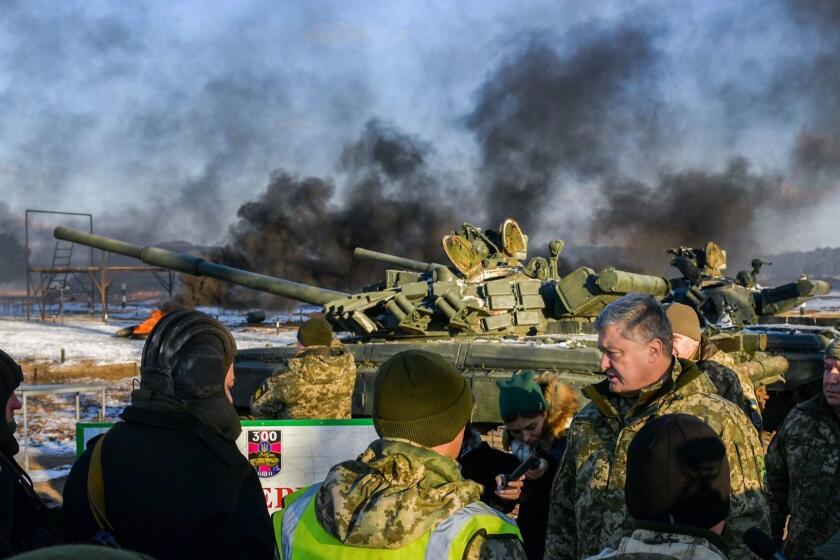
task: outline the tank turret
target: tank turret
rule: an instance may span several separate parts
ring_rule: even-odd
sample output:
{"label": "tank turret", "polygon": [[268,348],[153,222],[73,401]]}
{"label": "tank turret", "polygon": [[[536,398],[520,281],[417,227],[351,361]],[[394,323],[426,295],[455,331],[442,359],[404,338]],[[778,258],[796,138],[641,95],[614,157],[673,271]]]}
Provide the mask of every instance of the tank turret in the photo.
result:
{"label": "tank turret", "polygon": [[680,247],[667,250],[674,255],[670,263],[682,272],[682,278],[670,280],[673,287],[672,299],[693,306],[708,324],[718,327],[738,327],[762,322],[764,318],[789,311],[811,298],[829,293],[831,285],[823,280],[810,280],[804,275],[796,282],[791,282],[775,287],[762,287],[757,284],[756,277],[763,266],[773,264],[760,258],[752,259],[752,271],[741,270],[734,279],[722,275],[726,262],[726,252],[713,242],[709,242],[703,249]]}

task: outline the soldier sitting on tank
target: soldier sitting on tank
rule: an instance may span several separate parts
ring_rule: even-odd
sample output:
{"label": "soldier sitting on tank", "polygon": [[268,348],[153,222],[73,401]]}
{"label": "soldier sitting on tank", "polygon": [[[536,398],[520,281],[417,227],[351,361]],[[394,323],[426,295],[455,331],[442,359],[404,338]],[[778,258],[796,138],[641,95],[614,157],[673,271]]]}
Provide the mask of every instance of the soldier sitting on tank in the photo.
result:
{"label": "soldier sitting on tank", "polygon": [[680,303],[670,303],[666,309],[673,331],[673,354],[678,358],[695,361],[698,367],[706,373],[720,395],[740,408],[759,432],[762,428],[762,419],[753,383],[750,379],[738,371],[732,358],[717,348],[713,342],[702,336],[702,332],[697,314],[691,307]]}
{"label": "soldier sitting on tank", "polygon": [[[542,559],[544,551],[547,513],[549,508],[551,485],[566,446],[565,434],[569,424],[577,409],[577,396],[568,386],[558,381],[553,374],[547,374],[539,379],[533,371],[523,371],[512,376],[509,380],[497,381],[499,388],[499,409],[504,422],[504,447],[512,452],[519,464],[535,454],[540,457],[535,467],[525,472],[521,480],[504,481],[501,476],[496,478],[498,496],[511,503],[519,503],[517,522],[522,533],[526,553],[529,559]],[[497,470],[498,473],[509,474],[510,470]]]}
{"label": "soldier sitting on tank", "polygon": [[288,360],[288,370],[267,378],[250,399],[251,413],[258,419],[346,419],[351,417],[353,392],[356,380],[356,368],[353,355],[334,339],[331,325],[322,317],[315,317],[301,324],[297,334],[299,352]]}
{"label": "soldier sitting on tank", "polygon": [[474,404],[468,382],[453,365],[437,355],[421,350],[410,350],[393,355],[380,368],[374,383],[372,410],[373,423],[379,438],[355,459],[333,466],[323,482],[298,491],[284,499],[284,509],[274,515],[275,535],[281,559],[395,559],[432,558],[439,560],[452,558],[525,560],[515,521],[479,501],[481,485],[463,478],[456,460]]}

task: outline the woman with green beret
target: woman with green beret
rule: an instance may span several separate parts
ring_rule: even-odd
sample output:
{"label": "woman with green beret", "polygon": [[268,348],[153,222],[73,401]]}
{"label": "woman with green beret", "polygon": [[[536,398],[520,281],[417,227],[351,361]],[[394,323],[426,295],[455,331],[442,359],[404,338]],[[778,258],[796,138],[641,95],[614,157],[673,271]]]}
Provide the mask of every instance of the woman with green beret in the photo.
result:
{"label": "woman with green beret", "polygon": [[499,389],[499,406],[504,425],[503,444],[521,463],[535,452],[540,456],[537,466],[528,471],[518,480],[508,482],[507,486],[501,488],[502,476],[497,477],[497,482],[500,486],[496,492],[498,497],[513,503],[519,502],[518,524],[523,537],[526,552],[530,560],[543,558],[547,516],[549,507],[552,482],[566,446],[565,433],[577,409],[577,396],[571,388],[557,380],[554,374],[543,374],[539,376],[534,371],[523,371],[513,375],[509,380],[497,381]]}

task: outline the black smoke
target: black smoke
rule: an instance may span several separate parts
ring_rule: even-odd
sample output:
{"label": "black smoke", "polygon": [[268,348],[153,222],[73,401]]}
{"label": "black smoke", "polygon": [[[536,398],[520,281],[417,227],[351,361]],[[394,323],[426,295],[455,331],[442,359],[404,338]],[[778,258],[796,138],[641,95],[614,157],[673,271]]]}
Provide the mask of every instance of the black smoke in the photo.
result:
{"label": "black smoke", "polygon": [[343,180],[340,196],[334,180],[315,177],[301,177],[281,169],[274,172],[265,190],[256,200],[243,204],[237,212],[238,220],[230,229],[231,248],[247,256],[252,268],[265,274],[331,289],[355,291],[361,286],[381,279],[384,267],[372,262],[353,260],[353,249],[358,246],[421,260],[440,260],[442,256],[441,239],[447,231],[456,227],[458,216],[454,210],[463,193],[447,189],[428,162],[431,146],[385,122],[374,120],[367,123],[359,139],[345,147],[338,164]]}
{"label": "black smoke", "polygon": [[475,107],[468,116],[467,125],[474,133],[481,150],[480,185],[489,223],[494,224],[511,215],[517,216],[527,231],[536,226],[545,207],[558,192],[577,180],[597,178],[614,172],[628,148],[655,141],[661,135],[659,112],[661,103],[654,79],[659,59],[653,32],[640,25],[622,25],[615,28],[586,26],[555,42],[540,36],[532,37],[497,68],[479,90]]}
{"label": "black smoke", "polygon": [[0,201],[0,284],[7,283],[20,283],[25,276],[26,262],[25,246],[22,238],[23,226],[21,219],[11,213],[6,203]]}
{"label": "black smoke", "polygon": [[623,246],[638,269],[660,272],[667,260],[665,249],[677,246],[702,247],[710,240],[714,240],[734,255],[745,256],[759,249],[756,221],[762,209],[797,205],[797,199],[779,176],[767,176],[751,172],[749,162],[743,158],[735,158],[721,171],[691,169],[662,173],[656,182],[650,184],[630,179],[608,179],[601,186],[603,204],[594,212],[592,232],[595,241],[605,244]]}

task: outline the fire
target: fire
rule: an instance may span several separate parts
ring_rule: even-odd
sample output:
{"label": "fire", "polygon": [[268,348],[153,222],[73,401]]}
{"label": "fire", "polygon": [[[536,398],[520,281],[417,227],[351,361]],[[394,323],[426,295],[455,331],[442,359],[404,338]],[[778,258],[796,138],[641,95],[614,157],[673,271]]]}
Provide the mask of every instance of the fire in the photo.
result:
{"label": "fire", "polygon": [[158,322],[165,314],[161,309],[155,309],[149,316],[148,318],[134,328],[132,332],[132,336],[147,336]]}

